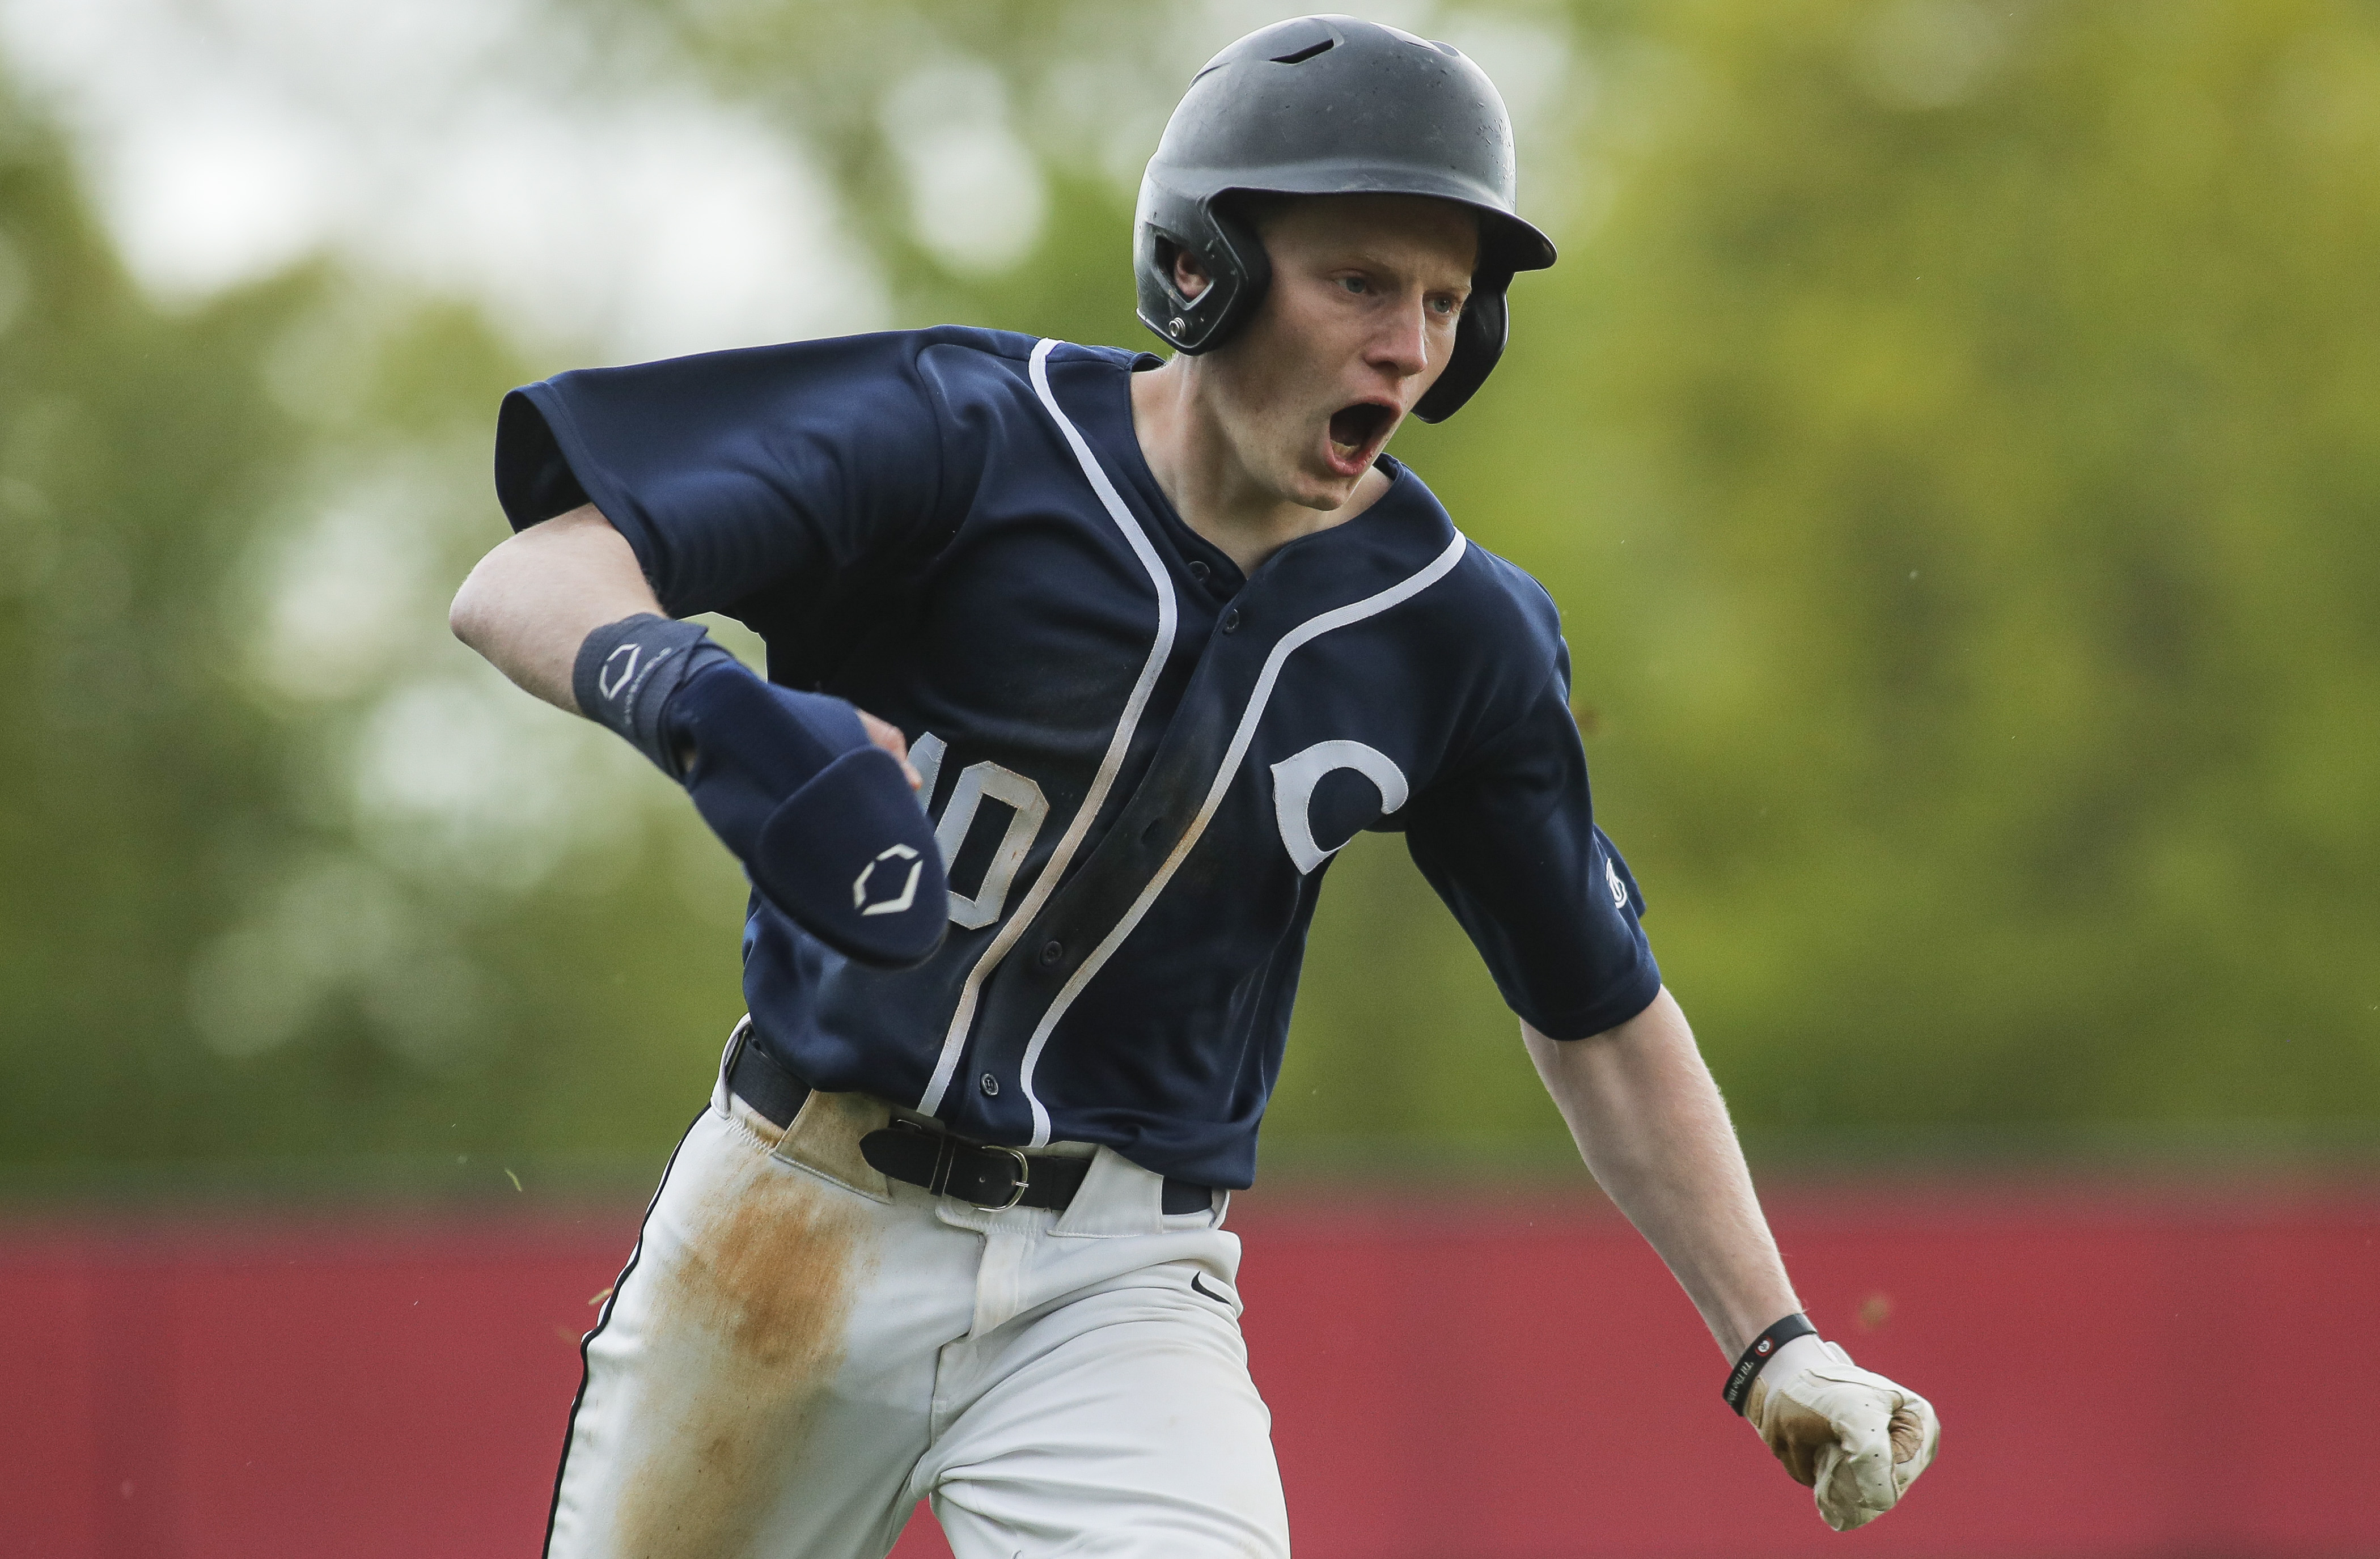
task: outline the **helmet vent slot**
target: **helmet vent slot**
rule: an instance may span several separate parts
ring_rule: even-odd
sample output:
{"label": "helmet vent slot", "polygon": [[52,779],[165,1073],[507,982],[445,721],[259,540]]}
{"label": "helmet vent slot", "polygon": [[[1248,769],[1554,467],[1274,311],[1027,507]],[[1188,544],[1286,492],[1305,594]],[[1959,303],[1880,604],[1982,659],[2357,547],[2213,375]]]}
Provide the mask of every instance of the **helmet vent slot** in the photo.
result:
{"label": "helmet vent slot", "polygon": [[1292,53],[1273,57],[1271,62],[1286,65],[1297,65],[1329,51],[1336,45],[1337,39],[1328,37]]}

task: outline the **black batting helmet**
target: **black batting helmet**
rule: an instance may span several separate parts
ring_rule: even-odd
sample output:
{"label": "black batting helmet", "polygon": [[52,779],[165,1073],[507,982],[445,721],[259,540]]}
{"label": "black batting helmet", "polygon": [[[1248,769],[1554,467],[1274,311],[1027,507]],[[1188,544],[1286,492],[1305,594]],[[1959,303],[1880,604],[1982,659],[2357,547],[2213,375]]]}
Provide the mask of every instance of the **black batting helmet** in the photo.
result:
{"label": "black batting helmet", "polygon": [[[1135,221],[1136,312],[1148,327],[1186,355],[1217,347],[1253,312],[1269,279],[1269,263],[1254,226],[1228,198],[1235,194],[1405,194],[1452,200],[1478,213],[1481,242],[1472,292],[1459,324],[1452,358],[1413,412],[1432,423],[1457,410],[1485,380],[1503,350],[1508,330],[1506,290],[1514,272],[1551,266],[1555,249],[1543,233],[1515,214],[1515,152],[1507,110],[1488,75],[1456,49],[1351,16],[1319,15],[1278,23],[1240,39],[1209,60],[1176,107],[1144,177]],[[1194,300],[1175,288],[1172,264],[1177,249],[1201,261],[1213,282]]]}

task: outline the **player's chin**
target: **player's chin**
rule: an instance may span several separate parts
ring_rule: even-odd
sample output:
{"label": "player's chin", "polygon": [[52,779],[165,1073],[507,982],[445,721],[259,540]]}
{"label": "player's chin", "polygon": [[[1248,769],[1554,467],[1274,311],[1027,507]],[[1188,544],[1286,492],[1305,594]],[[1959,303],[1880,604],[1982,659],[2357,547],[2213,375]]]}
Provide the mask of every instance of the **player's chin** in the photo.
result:
{"label": "player's chin", "polygon": [[1302,506],[1321,511],[1332,511],[1343,505],[1353,495],[1362,477],[1362,467],[1350,473],[1340,469],[1341,463],[1310,453],[1278,488],[1282,497]]}

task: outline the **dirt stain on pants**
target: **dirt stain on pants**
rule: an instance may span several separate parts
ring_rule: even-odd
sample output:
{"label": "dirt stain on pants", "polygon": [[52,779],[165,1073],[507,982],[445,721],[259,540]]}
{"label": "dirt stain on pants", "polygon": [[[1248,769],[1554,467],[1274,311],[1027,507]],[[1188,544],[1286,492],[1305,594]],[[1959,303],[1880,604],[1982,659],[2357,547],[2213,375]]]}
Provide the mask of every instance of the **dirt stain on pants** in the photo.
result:
{"label": "dirt stain on pants", "polygon": [[666,1395],[647,1404],[676,1421],[648,1426],[640,1436],[655,1448],[619,1492],[619,1553],[641,1559],[722,1559],[751,1552],[771,1502],[787,1486],[783,1472],[799,1454],[818,1404],[831,1388],[843,1361],[850,1306],[867,1267],[860,1198],[762,1158],[699,1204],[682,1256],[661,1278],[651,1318],[652,1334],[682,1366]]}

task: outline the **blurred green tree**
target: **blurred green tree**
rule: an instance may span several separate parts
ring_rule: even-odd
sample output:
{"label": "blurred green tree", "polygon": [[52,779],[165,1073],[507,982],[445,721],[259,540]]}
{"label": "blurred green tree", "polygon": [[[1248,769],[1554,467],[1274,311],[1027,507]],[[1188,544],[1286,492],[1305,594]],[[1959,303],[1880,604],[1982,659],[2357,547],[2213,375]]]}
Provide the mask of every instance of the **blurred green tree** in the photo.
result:
{"label": "blurred green tree", "polygon": [[205,925],[225,916],[237,866],[221,852],[244,828],[271,829],[276,796],[263,720],[225,693],[220,668],[232,650],[209,587],[244,543],[246,519],[300,441],[248,375],[225,374],[286,313],[293,286],[265,289],[183,321],[162,318],[134,295],[79,202],[58,146],[12,99],[0,98],[0,652],[12,670],[0,687],[6,804],[0,810],[0,992],[5,992],[7,1044],[0,1054],[0,1139],[10,1157],[70,1156],[173,1125],[157,1113],[185,1072],[181,974]]}
{"label": "blurred green tree", "polygon": [[2043,1122],[2370,1122],[2380,1111],[2380,556],[2368,518],[2380,496],[2380,356],[2368,263],[2380,236],[2380,22],[2369,7],[2316,0],[1990,6],[1956,0],[1691,6],[1645,10],[1588,144],[1619,194],[1532,310],[1529,347],[1441,479],[1520,523],[1505,536],[1572,606],[1583,697],[1608,716],[1599,765],[1615,823],[1658,883],[1659,945],[1746,1117],[1799,1130]]}
{"label": "blurred green tree", "polygon": [[[1779,1139],[1859,1133],[1915,1151],[2011,1128],[2269,1124],[2367,1134],[2380,1113],[2380,382],[2369,262],[2380,235],[2380,16],[2348,0],[1983,5],[1972,0],[1583,0],[1445,10],[1427,29],[1477,52],[1522,111],[1525,205],[1553,222],[1565,261],[1517,287],[1512,351],[1471,410],[1398,444],[1477,540],[1538,573],[1564,605],[1600,810],[1650,890],[1655,944],[1743,1119]],[[471,314],[315,266],[187,313],[160,312],[116,272],[48,134],[12,108],[0,169],[0,633],[20,675],[0,685],[5,737],[0,1156],[20,1164],[301,1155],[447,1163],[491,1186],[498,1160],[659,1151],[698,1089],[710,1041],[735,1014],[735,874],[660,783],[591,732],[508,692],[442,637],[443,592],[500,530],[482,482],[489,413],[503,385],[542,371]],[[1136,344],[1125,264],[1133,180],[1183,80],[1239,23],[1079,0],[872,6],[579,0],[592,55],[691,72],[706,92],[761,113],[819,158],[906,323],[952,319]],[[1420,1140],[1553,1160],[1562,1140],[1477,962],[1390,838],[1362,840],[1335,862],[1268,1144],[1287,1151]]]}
{"label": "blurred green tree", "polygon": [[[722,1035],[735,1010],[736,876],[707,839],[575,721],[524,704],[444,633],[443,600],[491,534],[484,473],[488,415],[522,370],[468,311],[358,286],[320,263],[181,313],[147,302],[123,274],[83,203],[60,141],[17,101],[0,96],[0,647],[13,671],[0,685],[0,1163],[23,1185],[161,1185],[159,1166],[280,1162],[346,1180],[379,1173],[499,1186],[505,1157],[608,1151],[664,1137],[649,1078],[698,1031]],[[624,924],[624,902],[667,906],[639,929]]]}

